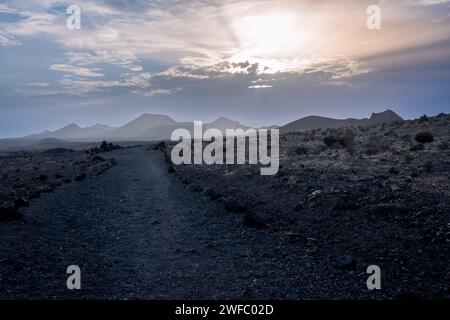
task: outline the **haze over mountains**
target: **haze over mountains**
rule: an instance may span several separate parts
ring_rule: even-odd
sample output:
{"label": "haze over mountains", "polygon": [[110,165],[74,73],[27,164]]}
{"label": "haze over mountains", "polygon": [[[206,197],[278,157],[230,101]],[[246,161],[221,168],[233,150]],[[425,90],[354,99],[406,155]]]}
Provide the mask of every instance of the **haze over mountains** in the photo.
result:
{"label": "haze over mountains", "polygon": [[[178,128],[184,128],[193,133],[193,122],[177,122],[168,116],[159,114],[142,114],[142,115],[120,127],[113,127],[102,124],[96,124],[92,126],[83,128],[73,123],[54,131],[45,131],[41,133],[29,135],[21,138],[13,139],[0,139],[0,147],[7,147],[40,143],[44,142],[54,144],[59,140],[70,142],[91,142],[104,140],[115,141],[153,141],[169,139],[173,131]],[[281,133],[294,132],[323,128],[337,128],[351,126],[366,126],[378,123],[387,123],[404,120],[390,109],[380,113],[373,113],[370,118],[360,119],[337,119],[315,116],[308,116],[279,127]],[[224,133],[226,129],[248,129],[249,127],[237,121],[232,120],[225,117],[221,117],[212,122],[203,124],[203,131],[211,128],[215,128],[220,130]]]}

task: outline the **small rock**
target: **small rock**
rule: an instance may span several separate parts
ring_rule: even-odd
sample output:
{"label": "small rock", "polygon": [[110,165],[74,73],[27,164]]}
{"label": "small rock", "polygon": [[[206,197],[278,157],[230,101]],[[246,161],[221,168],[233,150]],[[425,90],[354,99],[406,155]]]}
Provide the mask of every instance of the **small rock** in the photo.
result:
{"label": "small rock", "polygon": [[444,141],[439,144],[438,145],[438,149],[442,151],[450,149],[449,148],[449,143]]}
{"label": "small rock", "polygon": [[226,200],[224,204],[226,210],[235,213],[242,213],[247,211],[249,209],[244,204],[239,201],[231,199],[230,200]]}
{"label": "small rock", "polygon": [[12,186],[13,189],[19,189],[25,187],[25,184],[20,182],[16,183],[15,182]]}
{"label": "small rock", "polygon": [[20,196],[15,199],[15,208],[18,208],[28,206],[29,204],[28,199],[27,201],[24,197]]}
{"label": "small rock", "polygon": [[344,270],[351,270],[355,268],[356,264],[356,263],[353,257],[349,255],[347,255],[339,258],[336,263],[336,267],[339,269]]}
{"label": "small rock", "polygon": [[428,161],[423,164],[423,168],[424,172],[428,173],[432,173],[434,168],[433,162],[432,161]]}
{"label": "small rock", "polygon": [[17,221],[22,221],[24,218],[23,214],[15,210],[10,208],[6,208],[0,207],[0,222]]}
{"label": "small rock", "polygon": [[422,144],[417,144],[413,145],[410,149],[410,151],[420,151],[425,150],[425,146]]}
{"label": "small rock", "polygon": [[357,209],[357,205],[352,201],[350,201],[347,197],[341,196],[343,197],[338,198],[334,207],[333,206],[333,210],[337,211],[342,210],[352,210]]}
{"label": "small rock", "polygon": [[308,197],[309,202],[310,201],[318,197],[322,192],[321,190],[315,190],[315,191],[311,193]]}
{"label": "small rock", "polygon": [[246,213],[243,219],[243,225],[251,227],[260,228],[266,228],[267,226],[266,222],[260,217],[257,214],[253,213]]}
{"label": "small rock", "polygon": [[75,177],[75,181],[79,182],[85,180],[87,177],[88,176],[84,173],[81,174]]}
{"label": "small rock", "polygon": [[400,172],[397,168],[393,167],[388,171],[391,175],[392,174],[398,175]]}
{"label": "small rock", "polygon": [[104,158],[98,155],[94,156],[92,159],[92,161],[97,162],[104,162],[105,160]]}
{"label": "small rock", "polygon": [[193,182],[189,179],[186,178],[182,180],[182,183],[188,185],[192,183]]}
{"label": "small rock", "polygon": [[403,213],[401,214],[407,213],[411,211],[410,208],[398,204],[392,203],[378,203],[380,204],[373,205],[369,207],[368,212],[371,214],[392,214]]}
{"label": "small rock", "polygon": [[299,243],[304,241],[305,240],[303,235],[299,233],[293,232],[285,232],[282,236],[283,239],[291,243]]}
{"label": "small rock", "polygon": [[288,181],[288,185],[292,186],[293,185],[297,184],[298,182],[298,177],[296,176],[289,176]]}
{"label": "small rock", "polygon": [[207,188],[205,191],[205,195],[210,198],[210,199],[215,200],[219,198],[220,198],[220,194],[219,194],[214,190],[210,188]]}

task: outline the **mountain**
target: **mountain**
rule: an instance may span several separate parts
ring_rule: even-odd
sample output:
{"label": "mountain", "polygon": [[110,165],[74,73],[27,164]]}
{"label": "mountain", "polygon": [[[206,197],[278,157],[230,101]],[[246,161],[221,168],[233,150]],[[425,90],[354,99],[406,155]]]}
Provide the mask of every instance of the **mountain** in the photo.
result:
{"label": "mountain", "polygon": [[178,123],[171,118],[165,115],[155,114],[142,114],[142,115],[121,127],[115,130],[108,135],[108,139],[118,140],[122,140],[133,139],[137,138],[153,127],[165,125],[175,125]]}
{"label": "mountain", "polygon": [[398,121],[403,121],[403,119],[399,116],[392,110],[387,110],[380,113],[373,113],[370,118],[358,119],[351,118],[345,119],[336,119],[324,117],[316,116],[310,116],[302,118],[290,123],[280,127],[280,133],[295,132],[317,129],[321,128],[324,129],[328,129],[345,127],[354,126],[368,126],[373,124],[382,123],[390,123]]}
{"label": "mountain", "polygon": [[[152,127],[136,137],[138,141],[139,140],[144,141],[161,140],[170,139],[172,132],[178,128],[182,128],[188,130],[193,137],[194,122],[175,122],[172,124],[165,124]],[[226,129],[236,129],[241,128],[245,130],[250,128],[238,122],[224,117],[221,117],[210,123],[203,123],[203,132],[208,129],[212,128],[219,129],[225,136]]]}
{"label": "mountain", "polygon": [[116,128],[101,124],[97,124],[93,126],[89,127],[82,128],[77,125],[73,123],[54,131],[49,131],[47,130],[39,134],[35,134],[27,136],[25,138],[33,140],[51,139],[70,140],[84,141],[101,139],[102,137],[115,130]]}
{"label": "mountain", "polygon": [[148,141],[165,140],[170,139],[173,131],[177,129],[181,129],[182,128],[188,130],[193,136],[193,122],[185,122],[181,123],[177,122],[174,124],[168,124],[155,126],[147,130],[135,138],[140,141]]}
{"label": "mountain", "polygon": [[378,123],[390,123],[398,121],[403,121],[403,119],[393,111],[391,110],[386,110],[386,111],[379,113],[372,113],[370,120],[371,124]]}
{"label": "mountain", "polygon": [[220,117],[214,121],[213,122],[204,124],[204,126],[203,130],[208,130],[206,129],[212,128],[219,129],[224,135],[226,130],[227,129],[237,129],[241,128],[245,130],[250,128],[236,121],[234,121],[225,117]]}
{"label": "mountain", "polygon": [[46,138],[63,139],[70,139],[74,137],[78,137],[82,132],[82,128],[77,125],[73,123],[62,128],[50,133],[44,134],[44,136],[39,137],[42,139]]}
{"label": "mountain", "polygon": [[74,141],[88,141],[111,140],[138,140],[141,135],[151,128],[162,125],[177,125],[177,122],[165,115],[151,114],[145,114],[118,128],[100,124],[96,124],[90,127],[85,127],[83,128],[73,123],[54,131],[46,131],[39,134],[35,134],[24,137],[30,140],[55,139]]}
{"label": "mountain", "polygon": [[[46,131],[20,138],[12,139],[0,139],[0,147],[7,148],[22,146],[43,145],[61,145],[62,141],[71,142],[97,142],[102,140],[113,141],[153,141],[170,139],[172,133],[175,129],[182,128],[187,129],[193,137],[193,122],[178,122],[165,115],[157,114],[142,114],[142,115],[120,127],[112,127],[102,124],[98,124],[88,127],[81,127],[73,123],[54,131]],[[294,132],[322,128],[336,128],[350,126],[357,126],[361,125],[365,126],[378,123],[387,123],[404,120],[390,109],[380,113],[373,113],[369,119],[337,119],[315,116],[309,116],[295,121],[280,127],[280,133]],[[220,117],[210,123],[203,123],[203,131],[212,128],[220,129],[225,136],[226,129],[248,129],[249,127],[238,122],[224,117]]]}

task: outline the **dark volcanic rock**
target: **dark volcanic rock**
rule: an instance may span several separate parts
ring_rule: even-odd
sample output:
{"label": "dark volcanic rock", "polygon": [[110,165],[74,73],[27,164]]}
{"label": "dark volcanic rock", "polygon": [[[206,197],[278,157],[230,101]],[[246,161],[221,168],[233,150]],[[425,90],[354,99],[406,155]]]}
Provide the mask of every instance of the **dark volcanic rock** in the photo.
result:
{"label": "dark volcanic rock", "polygon": [[335,210],[353,210],[358,208],[358,206],[355,202],[355,199],[351,199],[345,196],[341,196],[343,197],[339,197],[335,204],[333,208]]}
{"label": "dark volcanic rock", "polygon": [[220,194],[219,194],[214,190],[210,188],[207,188],[205,191],[205,195],[213,200],[218,200],[216,199],[220,198]]}
{"label": "dark volcanic rock", "polygon": [[95,156],[92,158],[92,161],[103,162],[106,160],[102,157],[98,155]]}
{"label": "dark volcanic rock", "polygon": [[256,214],[254,213],[249,212],[245,214],[243,220],[243,225],[252,227],[261,228],[265,228],[268,226],[267,225],[264,219],[263,219]]}
{"label": "dark volcanic rock", "polygon": [[24,197],[20,196],[15,199],[15,207],[18,208],[28,206],[29,204],[28,199],[27,201]]}
{"label": "dark volcanic rock", "polygon": [[432,173],[434,168],[433,162],[432,161],[428,161],[423,164],[423,168],[424,172],[428,173]]}
{"label": "dark volcanic rock", "polygon": [[417,144],[413,145],[410,149],[410,151],[421,151],[425,150],[425,148],[423,144]]}
{"label": "dark volcanic rock", "polygon": [[75,151],[71,149],[61,148],[52,148],[50,149],[44,150],[43,153],[46,154],[54,155],[55,154],[61,154],[74,152]]}
{"label": "dark volcanic rock", "polygon": [[356,264],[356,262],[352,256],[348,255],[347,255],[339,258],[336,262],[336,266],[338,269],[345,270],[351,270],[355,268]]}
{"label": "dark volcanic rock", "polygon": [[405,214],[410,212],[412,210],[409,208],[398,204],[392,203],[378,203],[380,204],[373,205],[369,208],[368,212],[371,214]]}
{"label": "dark volcanic rock", "polygon": [[430,132],[420,132],[415,136],[415,140],[420,143],[430,143],[434,141],[434,137],[432,133]]}
{"label": "dark volcanic rock", "polygon": [[79,182],[85,180],[87,177],[88,176],[84,173],[81,174],[75,177],[75,181]]}
{"label": "dark volcanic rock", "polygon": [[165,141],[162,141],[158,143],[159,144],[154,145],[152,149],[154,150],[158,150],[163,151],[166,149],[166,145]]}
{"label": "dark volcanic rock", "polygon": [[390,174],[398,175],[400,173],[399,169],[398,169],[394,167],[392,167],[389,171]]}
{"label": "dark volcanic rock", "polygon": [[23,218],[23,214],[15,210],[10,208],[6,208],[0,207],[0,222],[15,221],[22,221],[24,217]]}
{"label": "dark volcanic rock", "polygon": [[105,141],[103,141],[100,146],[100,151],[103,152],[110,151],[108,143]]}
{"label": "dark volcanic rock", "polygon": [[229,199],[224,202],[224,206],[226,210],[235,213],[242,213],[247,211],[248,209],[248,207],[246,205],[239,201],[234,199]]}

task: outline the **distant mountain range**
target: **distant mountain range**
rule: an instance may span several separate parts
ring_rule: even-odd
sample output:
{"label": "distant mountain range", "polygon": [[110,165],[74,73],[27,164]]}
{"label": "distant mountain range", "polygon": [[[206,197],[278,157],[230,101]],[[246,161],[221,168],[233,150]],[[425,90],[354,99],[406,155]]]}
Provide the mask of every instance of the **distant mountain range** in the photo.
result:
{"label": "distant mountain range", "polygon": [[302,118],[292,122],[280,127],[280,133],[296,132],[300,131],[317,129],[322,128],[330,128],[328,129],[337,128],[355,126],[368,126],[373,124],[382,123],[390,123],[398,121],[403,121],[403,119],[392,110],[387,110],[380,113],[373,113],[369,119],[356,119],[352,118],[344,119],[336,119],[324,117],[314,116],[310,116]]}
{"label": "distant mountain range", "polygon": [[[98,124],[88,127],[83,128],[73,123],[54,131],[45,131],[41,133],[29,135],[21,138],[9,139],[0,139],[0,147],[5,148],[24,145],[39,144],[56,144],[60,140],[68,142],[92,142],[104,140],[113,141],[155,141],[169,139],[173,131],[178,128],[184,128],[193,133],[193,122],[178,122],[165,115],[155,114],[142,114],[142,115],[128,123],[120,127],[113,127],[102,124]],[[369,119],[337,119],[315,116],[310,116],[296,120],[283,126],[279,127],[281,133],[294,132],[323,128],[335,128],[360,125],[365,126],[380,123],[389,123],[397,121],[402,121],[403,119],[390,109],[380,113],[373,113]],[[248,129],[249,127],[238,122],[224,117],[221,117],[210,123],[205,123],[202,129],[215,128],[220,130],[224,133],[226,129]],[[271,126],[270,128],[276,128],[276,126]]]}
{"label": "distant mountain range", "polygon": [[[142,114],[142,115],[128,123],[120,127],[112,127],[105,125],[99,124],[89,127],[82,128],[75,124],[71,124],[54,131],[46,131],[39,134],[35,134],[24,137],[23,139],[41,140],[42,139],[58,139],[72,141],[97,141],[101,140],[120,141],[152,141],[170,139],[171,133],[178,128],[184,128],[193,133],[194,122],[178,122],[165,115],[155,114]],[[250,127],[224,117],[221,117],[210,123],[203,123],[203,130],[210,128],[217,128],[223,132],[227,129],[249,128]]]}

